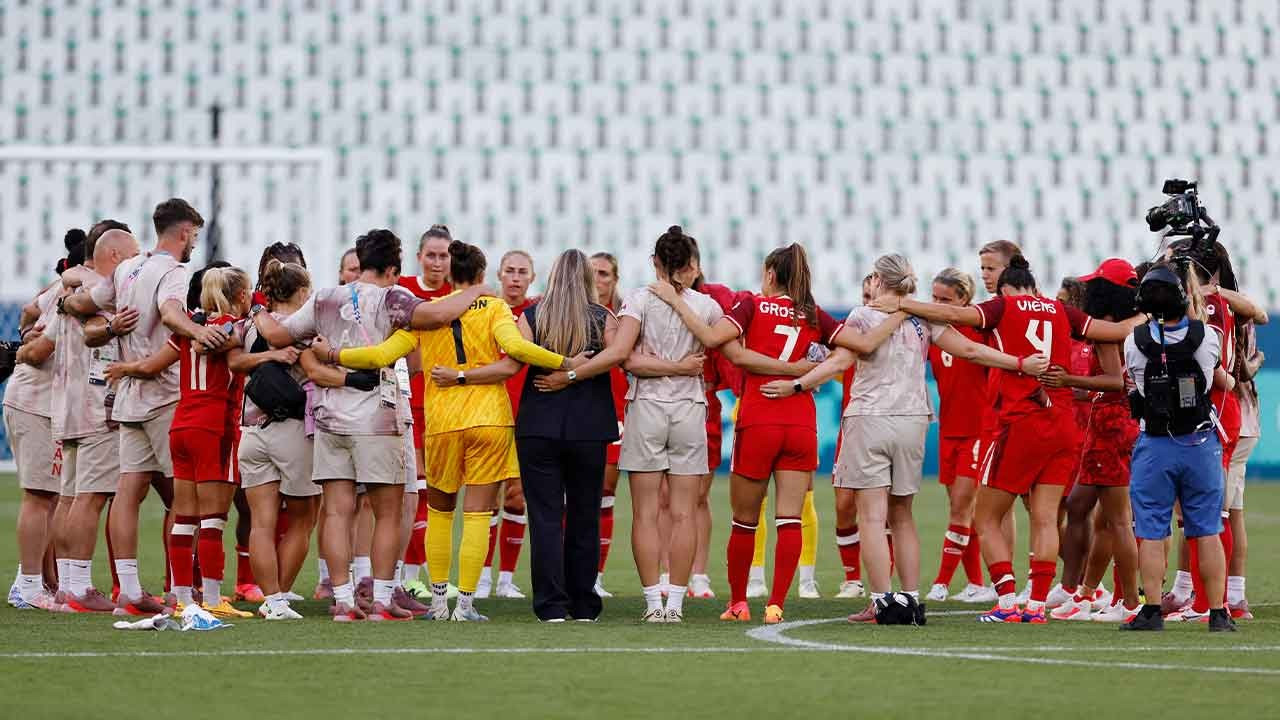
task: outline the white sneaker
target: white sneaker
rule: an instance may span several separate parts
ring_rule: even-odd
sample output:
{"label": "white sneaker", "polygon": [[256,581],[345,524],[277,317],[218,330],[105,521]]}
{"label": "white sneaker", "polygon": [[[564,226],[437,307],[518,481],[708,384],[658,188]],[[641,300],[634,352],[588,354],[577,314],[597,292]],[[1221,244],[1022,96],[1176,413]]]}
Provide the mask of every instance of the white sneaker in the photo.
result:
{"label": "white sneaker", "polygon": [[512,582],[499,583],[494,594],[499,598],[505,598],[522,599],[526,597],[518,587]]}
{"label": "white sneaker", "polygon": [[602,583],[603,577],[601,573],[597,578],[594,588],[596,595],[601,598],[610,598],[614,595],[605,589]]}
{"label": "white sneaker", "polygon": [[660,607],[651,610],[647,610],[641,618],[641,622],[648,623],[663,623],[667,622],[666,617],[666,612],[664,608]]}
{"label": "white sneaker", "polygon": [[798,594],[801,599],[819,599],[821,596],[816,580],[806,580],[799,583]]}
{"label": "white sneaker", "polygon": [[1096,612],[1105,610],[1110,607],[1113,597],[1113,593],[1100,586],[1095,594],[1092,604],[1092,609]]}
{"label": "white sneaker", "polygon": [[480,599],[488,599],[492,593],[493,587],[491,572],[491,568],[484,568],[477,584],[475,594],[475,598]]}
{"label": "white sneaker", "polygon": [[299,601],[303,601],[306,599],[304,597],[298,594],[291,591],[288,591],[283,594],[283,599],[288,602]]}
{"label": "white sneaker", "polygon": [[264,613],[261,608],[258,613],[266,620],[272,621],[281,620],[300,620],[304,617],[294,610],[286,603],[281,603],[273,607],[264,605],[266,612]]}
{"label": "white sneaker", "polygon": [[1128,611],[1120,602],[1101,611],[1092,614],[1091,620],[1096,622],[1115,623],[1121,623],[1126,622],[1136,614],[1136,610],[1132,612]]}
{"label": "white sneaker", "polygon": [[17,607],[22,601],[21,594],[16,583],[14,583],[9,590],[7,601],[10,606]]}
{"label": "white sneaker", "polygon": [[1031,589],[1030,582],[1028,582],[1021,591],[1015,596],[1015,603],[1019,605],[1025,605],[1029,602]]}
{"label": "white sneaker", "polygon": [[769,588],[763,579],[757,578],[753,578],[749,580],[746,592],[746,596],[750,599],[767,597],[769,594]]}
{"label": "white sneaker", "polygon": [[934,602],[942,602],[948,599],[949,590],[948,586],[941,584],[933,584],[929,592],[926,597],[926,600]]}
{"label": "white sneaker", "polygon": [[489,618],[479,613],[474,607],[464,610],[460,607],[456,607],[449,619],[454,622],[487,622]]}
{"label": "white sneaker", "polygon": [[865,594],[863,583],[859,580],[847,580],[841,583],[839,591],[835,597],[841,599],[860,598]]}
{"label": "white sneaker", "polygon": [[1181,611],[1173,614],[1164,618],[1166,622],[1197,622],[1208,615],[1208,613],[1200,613],[1195,611],[1192,607],[1188,606]]}
{"label": "white sneaker", "polygon": [[665,621],[667,623],[682,623],[682,615],[681,611],[669,608],[664,611]]}
{"label": "white sneaker", "polygon": [[447,604],[437,605],[433,603],[424,617],[424,619],[430,620],[445,621],[449,620],[451,615],[450,610]]}
{"label": "white sneaker", "polygon": [[987,605],[994,604],[998,599],[997,594],[993,587],[977,585],[970,583],[961,591],[951,596],[950,600],[975,604],[983,604]]}
{"label": "white sneaker", "polygon": [[687,593],[688,597],[700,599],[714,599],[715,595],[711,587],[709,577],[705,575],[695,575],[691,578]]}
{"label": "white sneaker", "polygon": [[1067,592],[1060,583],[1053,587],[1047,596],[1046,601],[1046,607],[1051,609],[1056,608],[1072,600],[1073,598],[1072,594]]}
{"label": "white sneaker", "polygon": [[1091,620],[1091,602],[1084,600],[1077,603],[1073,599],[1053,609],[1050,613],[1050,617],[1056,620],[1063,620],[1086,621]]}

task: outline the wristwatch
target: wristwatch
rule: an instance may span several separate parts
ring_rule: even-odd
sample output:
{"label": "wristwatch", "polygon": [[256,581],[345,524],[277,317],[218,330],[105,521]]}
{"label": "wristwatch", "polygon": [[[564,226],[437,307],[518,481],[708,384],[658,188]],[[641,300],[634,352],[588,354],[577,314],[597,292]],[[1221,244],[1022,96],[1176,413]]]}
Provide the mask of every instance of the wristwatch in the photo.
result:
{"label": "wristwatch", "polygon": [[261,312],[267,308],[261,304],[253,304],[248,314],[248,318],[252,320]]}
{"label": "wristwatch", "polygon": [[464,371],[460,370],[459,369],[456,380],[458,385],[467,385],[467,379]]}
{"label": "wristwatch", "polygon": [[106,331],[109,337],[114,339],[117,335],[113,328],[111,319],[106,322]]}
{"label": "wristwatch", "polygon": [[800,393],[804,391],[802,383],[798,380],[793,382],[793,389],[796,394]]}
{"label": "wristwatch", "polygon": [[576,370],[572,369],[567,372],[567,376],[570,383],[577,381],[577,375]]}

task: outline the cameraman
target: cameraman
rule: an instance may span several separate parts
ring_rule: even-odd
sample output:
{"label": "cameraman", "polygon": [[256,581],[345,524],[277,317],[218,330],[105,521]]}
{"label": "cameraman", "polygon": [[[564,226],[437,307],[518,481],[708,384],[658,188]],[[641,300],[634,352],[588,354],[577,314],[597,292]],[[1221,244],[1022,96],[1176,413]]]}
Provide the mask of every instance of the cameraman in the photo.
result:
{"label": "cameraman", "polygon": [[1137,298],[1139,309],[1155,319],[1137,328],[1123,346],[1128,373],[1136,387],[1130,396],[1135,416],[1140,419],[1142,431],[1133,453],[1130,490],[1136,536],[1142,541],[1139,552],[1141,578],[1147,601],[1133,620],[1121,626],[1121,630],[1163,630],[1160,602],[1150,603],[1160,597],[1166,562],[1163,540],[1168,537],[1174,502],[1180,504],[1188,541],[1199,544],[1199,564],[1209,596],[1209,631],[1214,632],[1236,630],[1223,605],[1225,560],[1220,539],[1223,486],[1222,445],[1217,434],[1210,399],[1221,351],[1218,333],[1207,332],[1204,322],[1187,318],[1188,298],[1182,281],[1169,265],[1153,266],[1142,279]]}

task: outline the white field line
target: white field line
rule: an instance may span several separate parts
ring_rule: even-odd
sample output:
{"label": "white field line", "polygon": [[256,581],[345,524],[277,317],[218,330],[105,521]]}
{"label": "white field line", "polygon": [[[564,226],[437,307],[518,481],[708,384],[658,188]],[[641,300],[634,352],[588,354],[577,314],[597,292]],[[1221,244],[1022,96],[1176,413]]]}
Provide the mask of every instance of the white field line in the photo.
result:
{"label": "white field line", "polygon": [[[832,619],[785,622],[777,625],[757,627],[747,632],[747,636],[757,640],[797,648],[888,655],[965,659],[1040,665],[1153,670],[1183,670],[1235,674],[1280,675],[1280,669],[1224,666],[1184,665],[1179,664],[1027,657],[991,654],[995,652],[1027,652],[1033,648],[982,648],[977,650],[945,648],[912,648],[815,642],[788,637],[785,633],[796,628],[845,621],[844,617]],[[1134,648],[1119,646],[1113,649],[1157,652],[1184,650],[1202,651],[1210,648],[1201,646]],[[1225,645],[1222,650],[1237,649]],[[1095,650],[1099,648],[1079,648],[1079,650]]]}
{"label": "white field line", "polygon": [[817,648],[755,645],[744,647],[562,647],[555,648],[517,647],[474,648],[468,647],[362,648],[261,649],[239,650],[110,651],[20,652],[0,653],[0,659],[77,659],[86,658],[241,657],[270,656],[351,656],[374,655],[491,655],[584,654],[739,654],[764,652],[801,652],[817,650]]}

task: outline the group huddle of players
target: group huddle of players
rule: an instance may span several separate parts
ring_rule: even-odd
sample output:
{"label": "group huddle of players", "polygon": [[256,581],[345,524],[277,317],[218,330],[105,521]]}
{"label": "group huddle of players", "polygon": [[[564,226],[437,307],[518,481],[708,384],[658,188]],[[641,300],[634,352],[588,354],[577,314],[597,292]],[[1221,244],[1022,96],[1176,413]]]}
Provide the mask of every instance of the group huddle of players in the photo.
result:
{"label": "group huddle of players", "polygon": [[[1138,610],[1137,555],[1127,484],[1138,424],[1130,417],[1120,347],[1140,318],[1134,297],[1144,268],[1113,257],[1088,275],[1066,281],[1055,299],[1043,295],[1016,244],[992,241],[978,253],[986,303],[969,273],[950,267],[932,279],[931,302],[915,302],[916,278],[906,257],[883,255],[863,281],[862,304],[840,323],[813,302],[807,254],[795,243],[767,255],[758,291],[706,282],[696,241],[674,226],[654,244],[654,283],[620,296],[617,260],[605,252],[589,257],[595,299],[618,316],[610,342],[626,344],[625,361],[608,369],[540,348],[515,323],[533,303],[534,259],[518,249],[501,256],[497,291],[486,285],[484,254],[434,225],[418,240],[419,276],[401,276],[401,241],[386,229],[369,231],[343,257],[336,287],[316,288],[300,247],[277,243],[265,249],[255,276],[220,262],[193,273],[187,266],[204,219],[185,201],[171,198],[155,209],[156,248],[144,252],[126,224],[104,219],[69,244],[60,278],[24,307],[19,364],[5,389],[4,418],[24,494],[18,525],[20,564],[8,601],[17,608],[146,616],[198,603],[219,617],[252,617],[232,601],[253,602],[266,620],[300,619],[293,587],[316,533],[320,554],[316,599],[329,599],[334,620],[481,619],[475,599],[524,596],[512,579],[525,537],[525,508],[511,430],[528,370],[501,372],[502,357],[551,371],[537,388],[548,392],[596,371],[609,372],[621,439],[608,448],[599,521],[598,593],[601,597],[620,472],[632,476],[633,542],[649,622],[680,622],[685,598],[715,598],[707,570],[712,521],[709,493],[721,457],[723,389],[736,395],[731,483],[732,525],[726,556],[730,596],[722,620],[750,620],[749,598],[766,597],[763,620],[778,623],[797,572],[800,598],[818,597],[813,477],[818,465],[816,386],[843,375],[841,442],[835,469],[836,542],[845,575],[836,597],[863,597],[865,563],[871,601],[851,622],[924,622],[919,548],[911,502],[920,487],[926,427],[939,421],[940,478],[951,506],[940,568],[923,600],[995,604],[980,621],[1042,623],[1050,619],[1126,622]],[[1221,335],[1221,373],[1212,396],[1224,445],[1226,604],[1236,618],[1250,618],[1244,591],[1244,466],[1259,434],[1252,324],[1267,322],[1266,312],[1237,290],[1226,249],[1200,249],[1187,283],[1193,312]],[[164,593],[144,590],[138,569],[139,509],[151,487],[164,503]],[[1176,580],[1161,601],[1168,620],[1205,620],[1210,596],[1195,569],[1197,543],[1182,543]],[[1026,588],[1016,592],[1012,557],[1019,497],[1030,514],[1031,555]],[[235,594],[223,596],[223,533],[232,504],[238,512]],[[92,585],[92,560],[104,508],[112,577],[110,596]],[[771,479],[776,529],[773,580],[766,584],[764,518]],[[457,587],[450,586],[454,516],[463,516]],[[479,387],[505,384],[510,407],[477,402]],[[926,364],[936,380],[940,406],[935,416],[924,385]],[[962,564],[969,582],[953,596],[949,585]],[[458,433],[493,428],[481,441]],[[1102,579],[1114,562],[1112,593]]]}

